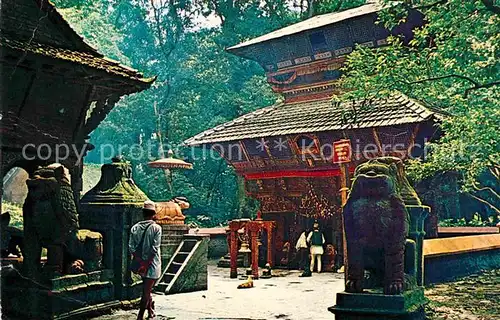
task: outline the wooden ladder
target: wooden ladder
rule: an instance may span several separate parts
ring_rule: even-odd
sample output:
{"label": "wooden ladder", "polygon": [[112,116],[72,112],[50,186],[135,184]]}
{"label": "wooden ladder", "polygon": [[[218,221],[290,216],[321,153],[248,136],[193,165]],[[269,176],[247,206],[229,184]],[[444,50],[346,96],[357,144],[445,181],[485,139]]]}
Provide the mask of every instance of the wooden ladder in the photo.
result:
{"label": "wooden ladder", "polygon": [[197,249],[201,242],[200,240],[191,238],[184,238],[177,248],[163,272],[161,276],[155,285],[154,291],[160,293],[168,294],[172,287],[175,282],[181,274],[184,269],[189,262],[194,253]]}

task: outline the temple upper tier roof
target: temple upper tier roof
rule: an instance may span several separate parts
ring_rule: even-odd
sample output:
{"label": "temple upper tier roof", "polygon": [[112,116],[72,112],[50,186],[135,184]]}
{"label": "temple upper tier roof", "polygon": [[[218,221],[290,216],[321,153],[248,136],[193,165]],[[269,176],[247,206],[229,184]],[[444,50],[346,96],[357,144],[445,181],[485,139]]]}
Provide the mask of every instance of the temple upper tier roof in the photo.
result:
{"label": "temple upper tier roof", "polygon": [[336,104],[329,99],[288,104],[281,103],[260,109],[205,131],[185,141],[185,144],[191,146],[248,139],[260,138],[277,136],[363,128],[381,127],[430,121],[442,118],[443,113],[428,107],[402,94],[397,93],[385,98],[379,98],[370,100],[347,102]]}
{"label": "temple upper tier roof", "polygon": [[238,49],[246,47],[271,40],[276,39],[319,28],[353,18],[377,12],[382,8],[378,3],[368,3],[368,4],[354,8],[338,12],[329,13],[312,17],[308,19],[274,31],[228,48],[227,51],[235,51]]}

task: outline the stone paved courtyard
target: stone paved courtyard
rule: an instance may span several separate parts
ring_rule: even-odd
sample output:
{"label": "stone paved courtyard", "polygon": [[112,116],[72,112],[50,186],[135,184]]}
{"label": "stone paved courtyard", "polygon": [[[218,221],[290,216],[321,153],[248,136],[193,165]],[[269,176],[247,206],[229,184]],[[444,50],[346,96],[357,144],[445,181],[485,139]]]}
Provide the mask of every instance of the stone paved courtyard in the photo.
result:
{"label": "stone paved courtyard", "polygon": [[[250,289],[236,289],[241,280],[229,279],[229,270],[209,265],[209,290],[205,291],[165,296],[155,294],[156,307],[159,320],[262,320],[280,319],[285,320],[312,320],[335,319],[326,309],[335,304],[335,293],[343,290],[343,274],[323,273],[314,275],[310,278],[299,278],[299,271],[285,271],[275,270],[276,278],[255,280],[255,287]],[[500,319],[500,305],[498,301],[500,293],[500,268],[478,275],[474,275],[452,282],[426,287],[426,295],[430,302],[426,308],[427,320],[493,320]],[[120,311],[99,317],[94,320],[136,320],[137,310]]]}
{"label": "stone paved courtyard", "polygon": [[[288,271],[276,270],[274,274],[279,275],[270,279],[260,279],[254,282],[255,287],[248,289],[237,289],[237,285],[244,281],[229,278],[229,269],[224,269],[209,265],[209,289],[205,291],[172,295],[154,295],[158,319],[193,320],[223,319],[254,320],[266,319],[299,320],[312,320],[333,319],[333,315],[326,309],[335,304],[335,293],[343,290],[343,274],[329,273],[314,274],[308,278],[300,278],[300,271]],[[99,317],[98,320],[133,319],[137,316],[137,309],[127,311],[117,311],[113,314]]]}

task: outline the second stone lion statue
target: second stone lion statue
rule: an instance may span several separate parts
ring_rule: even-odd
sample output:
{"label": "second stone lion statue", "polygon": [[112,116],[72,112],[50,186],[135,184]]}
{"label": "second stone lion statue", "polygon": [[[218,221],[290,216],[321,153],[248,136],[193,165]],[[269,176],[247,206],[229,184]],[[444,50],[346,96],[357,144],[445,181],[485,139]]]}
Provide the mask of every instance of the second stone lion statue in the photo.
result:
{"label": "second stone lion statue", "polygon": [[384,294],[393,295],[402,293],[405,285],[405,247],[409,230],[409,217],[405,204],[416,204],[420,201],[409,184],[404,174],[402,161],[398,158],[392,157],[381,157],[367,162],[358,166],[355,171],[351,191],[344,209],[344,218],[347,248],[348,265],[347,269],[346,292],[362,292],[365,287],[365,271],[370,272],[370,278],[383,287]]}

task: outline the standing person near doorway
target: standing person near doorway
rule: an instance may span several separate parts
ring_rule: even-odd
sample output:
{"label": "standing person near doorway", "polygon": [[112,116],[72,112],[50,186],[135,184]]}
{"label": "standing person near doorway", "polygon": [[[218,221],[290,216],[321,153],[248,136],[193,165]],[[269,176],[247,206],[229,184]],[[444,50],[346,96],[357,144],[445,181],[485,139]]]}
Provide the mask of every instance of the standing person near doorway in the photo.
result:
{"label": "standing person near doorway", "polygon": [[307,241],[307,236],[309,232],[309,230],[305,229],[300,235],[298,240],[297,240],[295,248],[299,258],[299,269],[301,269],[305,270],[307,262],[309,253],[309,251]]}
{"label": "standing person near doorway", "polygon": [[155,223],[156,208],[154,202],[150,201],[145,201],[143,208],[143,220],[139,222],[132,227],[129,242],[129,250],[134,256],[139,255],[136,259],[140,265],[137,273],[142,276],[143,284],[143,289],[139,312],[137,318],[138,320],[142,320],[146,309],[148,310],[148,319],[155,319],[154,307],[154,303],[152,299],[151,292],[154,285],[157,280],[161,275],[161,256],[160,249],[162,229],[161,226]]}
{"label": "standing person near doorway", "polygon": [[319,224],[316,220],[313,225],[313,231],[308,234],[307,238],[307,242],[311,245],[310,249],[311,257],[310,269],[313,273],[315,264],[315,260],[317,260],[317,272],[320,273],[322,268],[321,263],[322,256],[324,252],[323,245],[325,243],[325,239],[323,235],[319,229]]}

